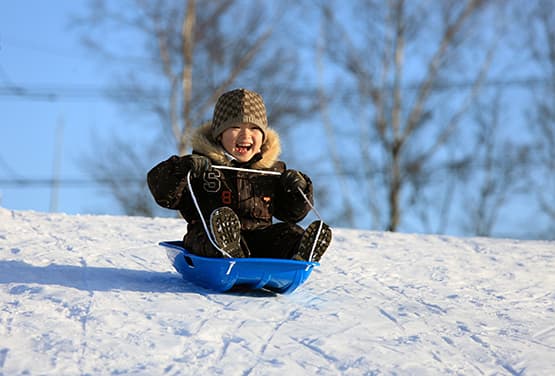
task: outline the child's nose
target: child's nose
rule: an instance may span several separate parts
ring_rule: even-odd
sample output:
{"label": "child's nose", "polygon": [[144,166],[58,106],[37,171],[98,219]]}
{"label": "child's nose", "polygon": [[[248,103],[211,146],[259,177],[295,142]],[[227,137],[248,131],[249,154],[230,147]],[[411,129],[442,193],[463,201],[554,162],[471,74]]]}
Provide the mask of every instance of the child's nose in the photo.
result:
{"label": "child's nose", "polygon": [[253,131],[249,128],[242,128],[240,132],[240,135],[250,135],[252,132]]}

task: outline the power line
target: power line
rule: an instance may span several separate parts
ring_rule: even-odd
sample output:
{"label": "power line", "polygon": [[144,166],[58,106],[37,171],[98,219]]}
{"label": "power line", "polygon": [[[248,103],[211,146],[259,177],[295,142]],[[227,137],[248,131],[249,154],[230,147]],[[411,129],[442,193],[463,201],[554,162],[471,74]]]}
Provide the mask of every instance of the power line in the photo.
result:
{"label": "power line", "polygon": [[[91,186],[99,186],[111,183],[114,181],[110,179],[94,179],[68,178],[61,179],[43,178],[18,178],[16,179],[0,179],[0,186],[3,187],[23,188],[50,187],[55,183],[61,186],[70,186],[74,187]],[[146,179],[132,178],[118,178],[118,182],[125,183],[142,183],[146,182]]]}
{"label": "power line", "polygon": [[121,101],[125,100],[131,102],[152,100],[160,97],[162,95],[157,91],[152,91],[140,93],[132,89],[112,89],[82,85],[70,86],[32,86],[10,85],[4,85],[0,87],[0,97],[8,97],[25,100],[47,101],[54,102],[62,99],[85,100],[92,100],[113,98]]}
{"label": "power line", "polygon": [[[49,101],[56,101],[62,99],[87,100],[106,99],[110,97],[120,100],[129,102],[154,100],[164,95],[158,90],[149,90],[138,93],[135,89],[115,88],[106,88],[87,85],[57,86],[25,86],[24,85],[0,85],[0,97],[7,97],[26,100]],[[493,88],[510,87],[533,87],[550,85],[551,80],[549,78],[537,77],[523,77],[525,78],[502,79],[489,80],[482,83],[481,86]],[[470,81],[443,81],[434,84],[433,89],[439,91],[458,89],[466,89],[474,86],[476,82]],[[421,82],[413,82],[404,86],[403,89],[412,91],[417,89],[421,86]],[[352,95],[358,95],[354,93]]]}
{"label": "power line", "polygon": [[[0,188],[35,188],[40,187],[51,188],[53,184],[65,187],[105,186],[114,184],[117,179],[117,184],[146,184],[146,175],[144,178],[140,177],[133,177],[112,179],[104,178],[91,179],[83,178],[62,178],[58,179],[50,178],[4,178],[0,179]],[[360,179],[366,179],[375,175],[382,176],[386,175],[388,168],[384,168],[372,171],[368,171],[361,173],[358,171],[346,171],[342,173],[338,173],[333,171],[322,171],[310,173],[312,178],[323,178],[327,179],[339,176],[347,177],[355,180]],[[433,169],[435,174],[449,174],[456,176],[457,172],[453,170],[452,166],[437,166]],[[485,167],[480,163],[472,163],[468,168],[474,170]],[[537,165],[533,165],[528,168],[541,168]]]}
{"label": "power line", "polygon": [[7,173],[13,177],[19,177],[18,173],[6,162],[2,156],[1,154],[0,157],[0,167],[4,167],[3,168]]}

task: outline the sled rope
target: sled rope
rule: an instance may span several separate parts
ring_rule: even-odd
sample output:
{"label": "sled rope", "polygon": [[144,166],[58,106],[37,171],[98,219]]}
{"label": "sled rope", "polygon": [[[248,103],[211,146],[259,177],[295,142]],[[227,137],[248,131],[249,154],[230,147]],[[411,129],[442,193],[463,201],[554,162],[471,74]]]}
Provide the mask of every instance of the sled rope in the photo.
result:
{"label": "sled rope", "polygon": [[217,165],[213,165],[212,167],[217,169],[226,170],[231,170],[247,172],[263,174],[274,175],[281,175],[281,173],[276,171],[259,170],[243,168],[225,166]]}
{"label": "sled rope", "polygon": [[[317,243],[323,228],[323,221],[321,216],[317,209],[313,205],[303,191],[297,186],[298,191],[314,213],[319,220],[319,225],[309,256],[308,261],[312,260]],[[227,170],[231,170],[263,174],[274,175],[281,175],[281,173],[276,171],[259,170],[242,168],[233,167],[217,165],[213,165],[212,167],[218,169]]]}
{"label": "sled rope", "polygon": [[307,197],[303,191],[299,188],[297,188],[298,190],[301,194],[304,199],[313,211],[319,220],[319,225],[317,233],[313,243],[311,251],[309,256],[308,261],[312,260],[315,249],[323,227],[323,222],[322,218],[319,213],[313,205],[312,205]]}
{"label": "sled rope", "polygon": [[[187,178],[188,188],[191,194],[192,199],[196,208],[202,223],[206,234],[212,245],[221,253],[228,258],[232,258],[232,256],[228,253],[219,247],[212,238],[203,215],[200,208],[195,194],[192,187],[190,178],[191,172],[190,170],[187,174]],[[231,266],[227,273],[228,275],[231,270]]]}
{"label": "sled rope", "polygon": [[[206,233],[212,245],[221,253],[228,258],[233,258],[229,254],[220,248],[218,246],[212,238],[209,230],[203,216],[197,200],[191,185],[190,178],[191,173],[189,170],[187,177],[188,188]],[[323,227],[323,221],[321,216],[305,194],[299,187],[296,187],[306,202],[320,221],[317,233],[312,246],[308,261],[311,261],[319,238]],[[216,169],[227,170],[231,170],[254,173],[272,175],[281,175],[281,173],[276,171],[258,170],[217,165],[211,166]]]}
{"label": "sled rope", "polygon": [[[309,256],[308,261],[312,260],[315,249],[323,227],[323,221],[321,216],[317,209],[313,205],[303,191],[298,187],[296,187],[306,202],[319,220],[319,226]],[[233,167],[217,165],[213,165],[212,167],[217,169],[228,170],[233,170],[247,172],[257,173],[262,174],[277,175],[281,175],[281,173],[276,171],[259,170],[242,168]]]}

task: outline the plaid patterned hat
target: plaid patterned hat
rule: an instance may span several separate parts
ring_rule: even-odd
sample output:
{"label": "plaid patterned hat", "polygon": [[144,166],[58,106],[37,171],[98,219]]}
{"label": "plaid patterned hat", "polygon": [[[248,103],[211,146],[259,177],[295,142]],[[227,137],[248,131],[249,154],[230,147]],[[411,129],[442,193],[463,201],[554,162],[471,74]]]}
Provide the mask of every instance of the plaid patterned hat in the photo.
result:
{"label": "plaid patterned hat", "polygon": [[218,99],[214,109],[212,125],[212,136],[215,139],[227,129],[238,123],[251,123],[259,127],[264,134],[268,126],[265,105],[262,98],[258,93],[245,89],[240,88],[222,94]]}

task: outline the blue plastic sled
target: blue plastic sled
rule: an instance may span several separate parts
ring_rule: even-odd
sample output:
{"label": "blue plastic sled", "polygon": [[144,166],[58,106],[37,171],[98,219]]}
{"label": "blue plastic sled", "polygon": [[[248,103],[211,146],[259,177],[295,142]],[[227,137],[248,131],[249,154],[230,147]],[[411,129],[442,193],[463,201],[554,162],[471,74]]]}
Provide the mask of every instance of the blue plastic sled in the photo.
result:
{"label": "blue plastic sled", "polygon": [[320,263],[283,259],[257,258],[210,258],[194,255],[183,248],[181,241],[166,241],[158,244],[167,248],[167,255],[175,269],[188,281],[210,289],[222,292],[237,288],[255,290],[268,290],[278,293],[287,294],[292,292],[304,282],[310,275],[314,267]]}

